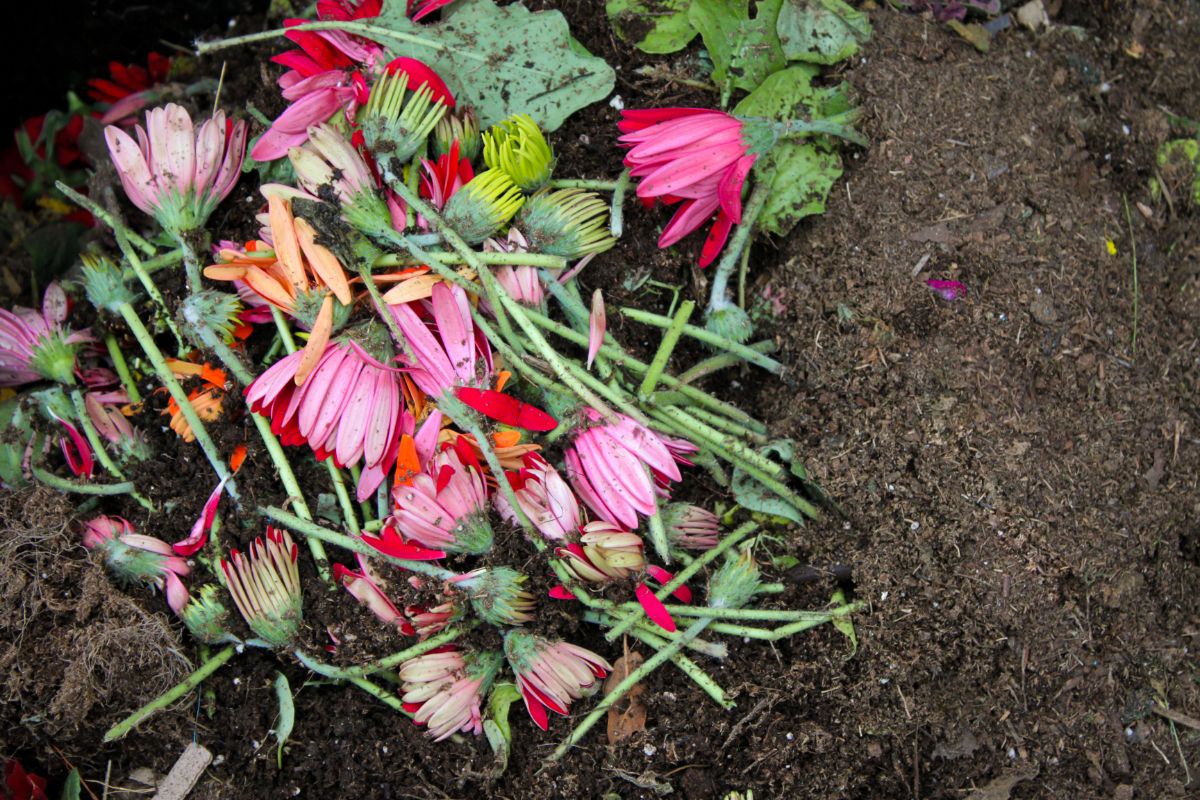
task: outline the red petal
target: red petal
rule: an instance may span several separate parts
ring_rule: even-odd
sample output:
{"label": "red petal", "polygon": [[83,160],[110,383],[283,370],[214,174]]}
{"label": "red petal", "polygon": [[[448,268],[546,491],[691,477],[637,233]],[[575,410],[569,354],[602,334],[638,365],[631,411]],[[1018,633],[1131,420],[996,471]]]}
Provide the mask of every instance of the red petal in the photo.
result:
{"label": "red petal", "polygon": [[635,589],[635,595],[649,618],[666,631],[674,633],[677,629],[675,623],[663,604],[646,584],[642,583]]}
{"label": "red petal", "polygon": [[559,425],[556,420],[545,412],[512,396],[492,390],[467,387],[458,387],[455,394],[462,402],[483,415],[507,425],[538,432],[549,432]]}
{"label": "red petal", "polygon": [[552,587],[547,594],[553,599],[571,601],[576,600],[575,595],[562,585]]}
{"label": "red petal", "polygon": [[535,724],[544,731],[548,730],[548,716],[544,707],[539,701],[537,697],[529,687],[523,687],[522,692],[523,698],[528,712]]}
{"label": "red petal", "polygon": [[[647,565],[645,569],[648,575],[660,584],[665,585],[674,579],[674,575],[670,572],[656,565]],[[672,596],[687,604],[691,603],[693,598],[691,590],[686,586],[680,586],[672,592]]]}
{"label": "red petal", "polygon": [[423,561],[443,559],[446,554],[442,551],[429,549],[405,542],[393,532],[389,537],[386,533],[382,539],[363,534],[362,540],[371,547],[386,555],[405,560]]}

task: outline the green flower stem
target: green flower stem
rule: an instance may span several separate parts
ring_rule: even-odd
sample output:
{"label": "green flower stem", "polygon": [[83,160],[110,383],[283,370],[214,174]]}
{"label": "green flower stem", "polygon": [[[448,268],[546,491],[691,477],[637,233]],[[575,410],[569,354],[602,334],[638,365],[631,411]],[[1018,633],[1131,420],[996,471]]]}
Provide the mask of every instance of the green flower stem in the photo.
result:
{"label": "green flower stem", "polygon": [[108,743],[123,738],[139,724],[157,712],[165,708],[189,693],[229,660],[236,651],[236,645],[228,645],[194,671],[188,677],[129,716],[108,730],[103,737],[103,742]]}
{"label": "green flower stem", "polygon": [[189,290],[194,295],[204,290],[198,257],[186,233],[178,233],[177,237],[182,253]]}
{"label": "green flower stem", "polygon": [[[711,396],[695,387],[682,384],[678,378],[664,372],[660,378],[661,382],[669,388],[680,391],[691,400],[707,407],[741,423],[752,430],[763,433],[767,431],[766,426],[751,417],[741,409]],[[587,335],[579,333],[543,315],[531,310],[526,310],[526,315],[537,325],[573,343],[583,347],[587,347]],[[618,346],[605,344],[601,346],[600,352],[612,360],[615,365],[643,373],[649,369],[648,365],[631,356]]]}
{"label": "green flower stem", "polygon": [[690,407],[687,412],[692,416],[723,432],[744,438],[758,445],[766,445],[770,440],[766,435],[754,432],[720,415],[710,412],[703,408],[697,407]]}
{"label": "green flower stem", "polygon": [[684,631],[680,637],[668,643],[622,680],[584,717],[571,733],[550,755],[549,760],[557,761],[573,746],[578,743],[597,722],[607,714],[608,709],[618,701],[635,685],[644,679],[656,669],[679,652],[688,641],[700,635],[710,623],[710,619],[698,619]]}
{"label": "green flower stem", "polygon": [[[782,372],[783,366],[780,362],[746,346],[720,336],[703,328],[686,324],[682,326],[681,332],[700,341],[731,353],[776,375]],[[633,308],[622,307],[619,311],[622,315],[641,323],[667,329],[667,336],[671,336],[671,329],[678,317],[674,319]],[[678,339],[678,332],[674,337]]]}
{"label": "green flower stem", "polygon": [[743,249],[739,260],[738,277],[738,307],[744,311],[746,306],[745,297],[745,293],[751,249],[747,247]]}
{"label": "green flower stem", "polygon": [[179,407],[195,436],[195,440],[202,450],[219,478],[226,481],[225,490],[234,501],[240,505],[240,496],[235,481],[190,400],[170,370],[163,355],[133,308],[129,303],[123,303],[119,308],[119,312],[149,359],[157,375]]}
{"label": "green flower stem", "polygon": [[[483,263],[493,265],[529,266],[553,270],[560,270],[566,267],[567,261],[563,257],[546,254],[523,252],[482,252],[476,254]],[[394,254],[386,254],[374,259],[373,268],[423,265],[427,262],[412,255]],[[443,251],[423,251],[429,256],[446,265],[465,264],[465,260],[459,253]]]}
{"label": "green flower stem", "polygon": [[[674,578],[658,590],[655,595],[661,601],[669,597],[671,593],[681,586],[701,569],[756,530],[758,526],[752,522],[747,522],[723,538],[715,547],[711,548],[675,574]],[[643,618],[644,612],[639,605],[634,604],[638,613],[630,614],[615,625],[605,636],[606,641],[613,642],[635,622]]]}
{"label": "green flower stem", "polygon": [[[677,653],[669,660],[699,686],[719,705],[726,710],[730,710],[736,705],[727,699],[723,689],[697,664],[682,653]],[[638,626],[629,631],[630,635],[656,649],[661,649],[667,645],[669,641]],[[596,612],[585,612],[584,617],[585,621],[600,624],[611,624],[610,618]],[[694,645],[694,641],[688,645]]]}
{"label": "green flower stem", "polygon": [[143,400],[130,371],[127,363],[114,334],[108,333],[105,337],[106,347],[113,364],[131,403],[138,403]]}
{"label": "green flower stem", "polygon": [[[687,325],[689,319],[695,308],[695,303],[691,300],[685,300],[667,326],[666,331],[638,390],[638,398],[645,398],[653,393],[671,355]],[[626,310],[622,309],[623,315]]]}
{"label": "green flower stem", "polygon": [[450,627],[438,634],[401,651],[369,663],[353,667],[344,668],[325,664],[299,650],[293,651],[293,655],[308,669],[325,677],[340,680],[351,680],[364,677],[385,670],[389,670],[452,641],[469,631],[478,624],[478,620],[472,620],[460,625]]}
{"label": "green flower stem", "polygon": [[33,464],[31,471],[35,479],[58,491],[72,493],[109,496],[131,493],[134,489],[133,483],[128,481],[118,483],[104,484],[78,482],[57,476]]}
{"label": "green flower stem", "polygon": [[410,718],[414,715],[410,712],[404,708],[403,703],[395,694],[365,678],[353,678],[348,681],[394,710]]}
{"label": "green flower stem", "polygon": [[[142,263],[143,268],[147,273],[152,274],[163,268],[174,266],[181,262],[184,256],[182,249],[176,249],[149,259]],[[122,275],[123,279],[127,279],[133,275],[132,269],[123,271]]]}
{"label": "green flower stem", "polygon": [[755,223],[770,193],[769,185],[765,182],[756,184],[743,210],[742,218],[732,239],[716,268],[710,290],[710,297],[706,314],[730,306],[728,295],[728,282],[740,257],[742,251],[747,245]]}
{"label": "green flower stem", "polygon": [[[741,364],[746,360],[741,357],[728,352],[715,355],[696,364],[678,376],[678,380],[684,384],[689,384],[729,367]],[[779,346],[772,340],[764,340],[748,346],[750,349],[765,355],[776,352]]]}
{"label": "green flower stem", "polygon": [[[378,530],[382,528],[384,524],[382,520],[376,517],[368,501],[360,501],[358,504],[363,515],[364,525],[364,529],[373,530]],[[361,469],[358,464],[350,465],[350,476],[356,486],[361,478]]]}
{"label": "green flower stem", "polygon": [[[372,40],[393,42],[402,41],[437,52],[445,51],[451,48],[441,42],[412,34],[408,34],[386,27],[359,22],[337,21],[307,22],[293,27],[276,29],[213,41],[195,43],[197,54],[203,55],[230,47],[278,38],[290,32],[301,31],[339,30],[365,37]],[[486,59],[468,50],[455,50],[456,57],[486,64]]]}
{"label": "green flower stem", "polygon": [[[661,508],[656,495],[655,500],[655,510],[648,520],[648,531],[650,540],[660,561],[667,566],[672,564],[670,545],[666,530],[661,515]],[[653,485],[654,477],[647,466],[647,476]]]}
{"label": "green flower stem", "polygon": [[772,630],[724,622],[714,622],[709,628],[712,632],[765,641],[775,641],[825,623],[863,610],[867,605],[860,600],[807,618],[795,621]]}
{"label": "green flower stem", "polygon": [[620,408],[623,413],[644,425],[648,425],[650,421],[642,411],[634,405],[632,397],[614,387],[604,383],[588,372],[584,366],[574,359],[570,359],[563,362],[565,368],[580,384],[593,390],[598,394],[606,398],[614,405]]}
{"label": "green flower stem", "polygon": [[[690,617],[706,617],[717,619],[772,621],[792,622],[804,620],[824,621],[829,613],[802,610],[782,609],[734,608],[710,608],[702,606],[693,606],[678,604],[666,604],[666,608],[673,616]],[[641,606],[634,601],[621,604],[616,608],[627,612],[639,610]]]}
{"label": "green flower stem", "polygon": [[273,305],[269,305],[277,332],[287,353],[290,354],[296,351],[297,347],[295,340],[286,319],[281,311]]}
{"label": "green flower stem", "polygon": [[425,575],[443,581],[455,577],[455,572],[424,562],[414,561],[396,558],[380,552],[363,541],[329,529],[279,508],[278,507],[259,507],[258,511],[295,532],[310,538],[315,538],[343,549],[381,559],[409,571]]}
{"label": "green flower stem", "polygon": [[757,592],[759,594],[777,594],[785,592],[787,588],[783,583],[765,583],[759,585]]}
{"label": "green flower stem", "polygon": [[[284,486],[290,500],[295,506],[301,517],[312,521],[313,516],[294,472],[278,439],[271,430],[269,422],[260,414],[250,413],[255,425]],[[184,305],[184,317],[207,348],[212,351],[233,375],[236,380],[244,386],[248,386],[254,381],[254,376],[242,360],[190,305]],[[308,545],[321,579],[327,583],[331,582],[329,559],[320,540],[308,538]]]}
{"label": "green flower stem", "polygon": [[599,191],[616,191],[621,180],[569,179],[553,179],[547,183],[548,187],[557,189],[566,188],[575,188]]}
{"label": "green flower stem", "polygon": [[[728,648],[724,643],[710,641],[702,639],[694,639],[687,644],[688,648],[711,658],[722,660],[728,657]],[[631,613],[615,608],[607,611],[590,610],[585,612],[584,617],[585,621],[606,626],[611,626],[622,620]],[[680,636],[679,632],[668,632],[646,619],[642,616],[627,632],[632,635],[636,630],[644,633],[648,632],[663,642],[671,641]]]}
{"label": "green flower stem", "polygon": [[614,188],[610,210],[610,234],[615,238],[620,238],[623,233],[623,207],[625,196],[629,186],[631,177],[629,170],[625,168],[619,177]]}
{"label": "green flower stem", "polygon": [[78,192],[61,181],[56,181],[56,188],[66,197],[76,204],[90,212],[94,217],[102,222],[115,232],[123,235],[149,257],[156,253],[156,247],[152,244],[128,228],[103,208],[94,200]]}
{"label": "green flower stem", "polygon": [[181,352],[186,349],[183,338],[166,304],[165,300],[130,244],[123,229],[114,228],[114,232],[117,243],[130,267],[137,276],[147,294],[157,308],[159,318],[173,334]]}
{"label": "green flower stem", "polygon": [[[87,411],[81,390],[77,387],[73,387],[69,393],[79,422],[92,449],[97,459],[106,470],[116,479],[123,482],[127,480],[123,472],[111,458],[105,448],[104,443]],[[151,501],[132,488],[129,493],[137,502],[149,511],[155,511],[155,507]]]}

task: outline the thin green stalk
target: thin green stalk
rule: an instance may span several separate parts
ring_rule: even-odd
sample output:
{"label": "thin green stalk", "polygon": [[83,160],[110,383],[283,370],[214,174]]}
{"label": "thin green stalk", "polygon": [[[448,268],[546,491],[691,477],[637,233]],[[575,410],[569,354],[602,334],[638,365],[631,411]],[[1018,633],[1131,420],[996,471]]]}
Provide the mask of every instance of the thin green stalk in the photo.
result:
{"label": "thin green stalk", "polygon": [[158,317],[172,333],[181,351],[185,349],[184,340],[159,289],[143,266],[135,251],[129,242],[123,229],[115,228],[114,233],[118,246],[121,250],[126,261],[137,276],[140,282],[153,303],[157,308]]}
{"label": "thin green stalk", "polygon": [[[183,258],[183,251],[179,248],[154,257],[142,262],[142,266],[147,273],[152,275],[159,270],[167,267],[174,266],[181,262]],[[132,269],[122,270],[122,278],[126,280],[130,277],[134,276]]]}
{"label": "thin green stalk", "polygon": [[688,413],[692,416],[723,432],[744,438],[758,445],[765,445],[770,441],[768,436],[750,430],[731,420],[700,407],[694,406],[688,408]]}
{"label": "thin green stalk", "polygon": [[177,237],[182,253],[189,290],[193,294],[197,294],[204,290],[199,262],[194,249],[188,239],[188,233],[179,233]]}
{"label": "thin green stalk", "polygon": [[236,645],[228,645],[203,664],[182,681],[135,712],[108,730],[103,737],[103,742],[107,743],[123,738],[139,724],[157,712],[165,708],[189,693],[229,660],[236,651]]}
{"label": "thin green stalk", "polygon": [[[780,374],[784,368],[781,363],[751,348],[718,335],[706,329],[691,325],[684,325],[681,332],[700,341],[739,356],[745,360],[774,374]],[[622,315],[641,323],[667,329],[669,335],[674,322],[672,318],[632,308],[622,307],[620,311]]]}
{"label": "thin green stalk", "polygon": [[[654,595],[661,601],[668,597],[701,569],[756,530],[758,526],[752,522],[748,522],[726,535],[715,547],[711,548],[675,574],[674,578],[658,590]],[[606,641],[612,642],[644,616],[644,612],[638,605],[637,613],[630,614],[615,625],[605,636]]]}
{"label": "thin green stalk", "polygon": [[775,641],[862,610],[867,606],[863,601],[857,601],[808,618],[796,621],[771,630],[725,622],[714,622],[708,629],[713,632],[765,641]]}
{"label": "thin green stalk", "polygon": [[[95,427],[87,410],[81,390],[77,387],[73,387],[69,393],[79,422],[92,449],[96,458],[106,470],[119,481],[127,481],[126,477],[123,472],[111,458],[104,446],[104,442]],[[155,511],[155,506],[149,500],[134,489],[128,492],[137,502],[149,511]]]}
{"label": "thin green stalk", "polygon": [[219,478],[226,481],[225,490],[240,507],[240,496],[235,481],[190,400],[170,370],[163,355],[131,305],[124,302],[119,308],[120,314],[143,349],[159,378],[179,407],[194,434],[195,439]]}
{"label": "thin green stalk", "polygon": [[770,191],[769,185],[765,182],[756,184],[743,210],[742,218],[732,239],[716,268],[710,290],[710,297],[706,313],[710,314],[719,309],[730,305],[727,286],[730,278],[743,250],[747,245],[755,223],[764,206]]}
{"label": "thin green stalk", "polygon": [[1132,354],[1136,357],[1137,349],[1137,340],[1139,316],[1139,301],[1140,293],[1137,258],[1136,243],[1131,214],[1127,195],[1123,195],[1124,212],[1130,236],[1132,277],[1132,322],[1131,345]]}
{"label": "thin green stalk", "polygon": [[[818,612],[803,610],[780,609],[738,608],[711,608],[678,604],[666,604],[665,608],[674,616],[691,617],[709,617],[720,619],[792,622],[807,620],[823,621],[828,616],[828,612]],[[637,611],[641,606],[635,602],[619,604],[618,609],[625,611]]]}
{"label": "thin green stalk", "polygon": [[351,678],[349,682],[366,692],[394,710],[410,718],[414,715],[405,709],[403,703],[395,694],[365,678]]}
{"label": "thin green stalk", "polygon": [[152,244],[131,230],[103,208],[94,200],[78,192],[61,181],[57,181],[55,185],[58,190],[70,200],[86,210],[116,233],[123,234],[144,253],[147,257],[154,256],[157,248]]}
{"label": "thin green stalk", "polygon": [[622,680],[585,716],[569,735],[552,753],[548,760],[556,761],[564,755],[568,749],[578,743],[597,722],[607,714],[609,708],[622,698],[632,687],[644,679],[656,669],[679,652],[689,640],[700,635],[710,622],[710,619],[698,619],[679,638],[668,643]]}
{"label": "thin green stalk", "polygon": [[738,307],[744,311],[746,306],[745,295],[746,285],[751,248],[747,247],[742,250],[738,272]]}
{"label": "thin green stalk", "polygon": [[671,319],[658,349],[654,356],[638,390],[638,397],[643,398],[652,394],[659,380],[680,337],[684,331],[695,308],[695,303],[691,300],[686,300],[681,304],[675,316]]}
{"label": "thin green stalk", "polygon": [[108,496],[132,493],[134,489],[133,483],[128,481],[110,484],[82,483],[59,477],[33,464],[31,471],[35,479],[61,492]]}
{"label": "thin green stalk", "polygon": [[[696,638],[687,644],[687,648],[717,660],[725,660],[728,656],[728,647],[723,643]],[[625,612],[616,607],[607,611],[591,610],[584,612],[585,621],[610,627],[620,621],[631,612]],[[627,632],[631,633],[638,630],[652,634],[662,641],[671,641],[679,636],[679,632],[668,632],[642,616],[635,623]]]}
{"label": "thin green stalk", "polygon": [[364,677],[383,670],[389,670],[441,646],[450,643],[473,628],[478,624],[478,620],[472,620],[461,625],[449,627],[440,633],[416,644],[404,650],[366,664],[345,668],[325,664],[299,650],[293,651],[293,655],[308,669],[325,677],[340,680],[351,680]]}
{"label": "thin green stalk", "polygon": [[[369,502],[363,500],[358,503],[360,509],[363,515],[364,525],[364,529],[371,529],[372,523],[376,526],[373,530],[380,530],[383,526],[383,521],[375,517]],[[361,478],[361,467],[357,464],[350,465],[350,476],[356,487]],[[366,522],[371,519],[373,522]]]}
{"label": "thin green stalk", "polygon": [[[559,271],[567,266],[566,258],[547,254],[523,252],[482,252],[477,254],[483,263],[494,265],[530,266]],[[373,268],[422,265],[428,263],[412,255],[398,254],[384,254],[374,260],[372,264]],[[466,264],[465,259],[456,252],[423,250],[426,254],[446,265]]]}
{"label": "thin green stalk", "polygon": [[[689,384],[729,367],[744,363],[744,359],[737,355],[728,352],[718,354],[699,362],[678,376],[678,380],[684,384]],[[779,347],[774,340],[764,340],[748,346],[749,348],[765,355],[775,352]]]}
{"label": "thin green stalk", "polygon": [[131,403],[140,403],[142,399],[124,356],[117,342],[114,334],[108,333],[105,337],[105,344],[111,360]]}
{"label": "thin green stalk", "polygon": [[[736,704],[726,698],[724,691],[699,665],[682,653],[677,653],[669,660],[699,686],[719,705],[726,710],[731,710]],[[629,630],[629,634],[653,648],[660,649],[668,645],[668,640],[639,627]],[[586,612],[584,616],[585,621],[601,624],[610,624],[606,616],[596,612]]]}
{"label": "thin green stalk", "polygon": [[347,490],[344,479],[340,471],[330,458],[325,463],[338,500],[341,507],[344,520],[352,535],[356,537],[361,534],[361,530],[353,503]]}
{"label": "thin green stalk", "polygon": [[[324,21],[303,23],[293,27],[276,29],[208,42],[196,42],[197,54],[203,55],[230,47],[278,38],[290,32],[303,31],[339,30],[377,41],[392,43],[403,42],[438,52],[450,49],[447,45],[435,40],[412,34],[407,34],[391,28],[359,22],[337,21]],[[455,49],[456,57],[485,64],[486,59],[468,50]],[[529,71],[538,71],[531,68],[523,68]]]}
{"label": "thin green stalk", "polygon": [[616,191],[620,181],[592,179],[553,179],[547,184],[551,188],[576,188],[593,190],[598,191]]}
{"label": "thin green stalk", "polygon": [[423,562],[400,559],[382,553],[358,538],[354,538],[332,530],[276,507],[259,507],[257,511],[295,532],[310,538],[314,538],[349,551],[379,558],[404,569],[440,580],[448,580],[457,574],[452,571]]}
{"label": "thin green stalk", "polygon": [[631,178],[629,170],[625,168],[619,177],[614,188],[610,209],[610,234],[615,238],[620,238],[623,233],[623,207],[625,196],[629,186]]}

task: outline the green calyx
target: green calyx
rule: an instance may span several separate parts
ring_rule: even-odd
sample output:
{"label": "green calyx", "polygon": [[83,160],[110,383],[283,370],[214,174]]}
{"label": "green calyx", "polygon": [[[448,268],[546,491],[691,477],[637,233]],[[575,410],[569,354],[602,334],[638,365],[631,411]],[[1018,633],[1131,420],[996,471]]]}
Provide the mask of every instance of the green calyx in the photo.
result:
{"label": "green calyx", "polygon": [[43,337],[33,346],[29,365],[43,377],[61,384],[74,384],[74,370],[79,343],[71,343],[59,332],[53,332]]}
{"label": "green calyx", "polygon": [[[298,292],[295,301],[293,316],[301,326],[308,330],[313,328],[326,296],[330,294],[327,290],[321,288],[316,290],[302,290]],[[351,308],[333,298],[332,332],[337,332],[344,326],[350,317]]]}
{"label": "green calyx", "polygon": [[478,174],[461,189],[451,196],[443,211],[444,216],[451,226],[464,240],[473,245],[479,244],[492,235],[518,212],[526,200],[507,172],[496,169],[488,169]]}
{"label": "green calyx", "polygon": [[483,134],[483,152],[484,160],[489,169],[498,169],[508,174],[516,185],[526,192],[535,192],[549,181],[553,170],[555,159],[552,151],[540,129],[529,115],[517,114],[491,127],[489,131]]}
{"label": "green calyx", "polygon": [[510,568],[501,566],[478,571],[458,584],[467,591],[473,610],[479,618],[490,624],[501,627],[521,625],[531,620],[534,603],[534,597],[522,588],[527,580],[526,576]]}
{"label": "green calyx", "polygon": [[608,206],[596,193],[569,188],[551,191],[544,189],[531,196],[514,221],[514,225],[527,237],[530,251],[555,255],[570,259],[610,250],[617,242],[610,233],[608,225]]}
{"label": "green calyx", "polygon": [[711,333],[735,343],[742,344],[746,342],[753,333],[754,327],[749,315],[742,309],[731,303],[714,309],[707,314],[705,327]]}
{"label": "green calyx", "polygon": [[443,547],[445,551],[474,555],[480,555],[490,551],[494,541],[494,533],[486,514],[477,512],[469,514],[459,520],[452,532],[456,543]]}
{"label": "green calyx", "polygon": [[106,258],[87,255],[81,257],[83,264],[82,272],[84,285],[88,297],[94,306],[116,314],[121,306],[133,303],[134,295],[125,285],[120,270]]}
{"label": "green calyx", "polygon": [[220,598],[220,591],[216,585],[208,584],[191,593],[189,601],[180,614],[183,621],[191,634],[204,643],[213,644],[228,641],[232,638],[228,631],[229,611]]}
{"label": "green calyx", "polygon": [[111,537],[100,546],[103,550],[105,566],[119,582],[126,584],[149,584],[161,580],[167,572],[166,562],[167,556],[128,545],[115,537]]}
{"label": "green calyx", "polygon": [[242,304],[235,294],[206,290],[191,295],[185,300],[181,308],[182,328],[194,339],[193,343],[202,348],[206,346],[196,332],[195,322],[205,326],[226,343],[232,343],[235,330],[239,323],[237,318],[242,310]]}
{"label": "green calyx", "polygon": [[750,548],[746,547],[734,558],[728,560],[710,577],[708,605],[713,608],[733,609],[743,607],[759,592],[761,585],[759,578],[761,574],[755,562]]}

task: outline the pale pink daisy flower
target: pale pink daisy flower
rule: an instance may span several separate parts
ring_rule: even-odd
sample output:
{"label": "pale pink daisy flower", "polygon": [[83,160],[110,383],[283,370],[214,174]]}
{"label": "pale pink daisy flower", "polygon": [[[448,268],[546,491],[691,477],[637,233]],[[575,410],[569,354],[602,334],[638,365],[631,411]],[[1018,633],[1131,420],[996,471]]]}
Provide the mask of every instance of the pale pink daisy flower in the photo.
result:
{"label": "pale pink daisy flower", "polygon": [[388,522],[406,538],[426,547],[443,551],[476,554],[487,552],[492,546],[493,532],[487,517],[488,498],[487,487],[481,466],[465,441],[460,438],[461,447],[446,446],[430,460],[425,472],[414,476],[409,484],[397,486],[393,491],[395,509]]}
{"label": "pale pink daisy flower", "polygon": [[[442,283],[433,285],[431,299],[427,302],[393,305],[389,308],[412,350],[416,362],[408,364],[408,372],[419,389],[436,399],[457,386],[482,387],[490,385],[493,367],[491,349],[486,339],[476,331],[471,314],[470,302],[463,288]],[[432,323],[432,328],[417,310],[424,310]]]}
{"label": "pale pink daisy flower", "polygon": [[130,201],[141,210],[153,216],[163,228],[174,235],[201,228],[215,207],[231,192],[239,177],[245,153],[247,126],[245,121],[229,121],[220,109],[196,129],[187,111],[175,103],[146,112],[146,129],[136,126],[137,141],[117,125],[105,128],[105,137],[112,160]]}
{"label": "pale pink daisy flower", "polygon": [[428,734],[436,741],[441,741],[458,732],[479,735],[482,731],[481,701],[489,689],[501,663],[499,652],[467,653],[452,649],[422,655],[405,662],[399,670],[405,709],[411,713],[416,724],[428,727]]}
{"label": "pale pink daisy flower", "polygon": [[663,511],[663,522],[671,545],[678,548],[696,550],[708,550],[717,545],[720,539],[720,526],[718,518],[711,511],[696,505],[675,503],[667,506]]}
{"label": "pale pink daisy flower", "polygon": [[702,249],[699,264],[702,268],[712,262],[725,244],[732,225],[741,222],[743,185],[759,154],[752,151],[744,134],[742,120],[725,112],[694,108],[663,108],[623,111],[618,127],[624,133],[618,140],[630,149],[624,161],[632,177],[641,179],[637,189],[637,196],[646,200],[661,199],[667,204],[680,203],[679,208],[660,236],[658,247],[666,248],[717,216]]}
{"label": "pale pink daisy flower", "polygon": [[[521,304],[540,309],[543,303],[545,294],[539,275],[538,268],[524,265],[499,265],[493,268],[493,275],[511,298]],[[529,248],[528,239],[514,226],[509,231],[505,238],[489,238],[484,241],[482,249],[486,252],[527,252]]]}
{"label": "pale pink daisy flower", "polygon": [[157,538],[137,533],[128,521],[119,517],[100,516],[85,523],[82,538],[85,549],[102,551],[107,568],[121,582],[152,584],[165,594],[169,607],[178,615],[189,600],[189,593],[179,577],[189,575],[190,569],[185,559],[175,554],[167,543]]}
{"label": "pale pink daisy flower", "polygon": [[[559,541],[578,528],[581,521],[579,505],[574,493],[559,473],[539,454],[530,452],[523,455],[523,466],[519,471],[505,473],[520,508],[543,536],[550,540]],[[504,493],[500,492],[494,496],[494,504],[503,518],[511,522],[516,522],[517,517]]]}
{"label": "pale pink daisy flower", "polygon": [[46,379],[69,385],[75,381],[76,353],[80,345],[91,340],[89,332],[72,332],[63,328],[68,309],[67,296],[56,282],[46,287],[41,311],[18,306],[11,311],[0,308],[0,387],[16,386]]}
{"label": "pale pink daisy flower", "polygon": [[572,702],[594,693],[599,687],[598,683],[613,668],[608,661],[587,649],[562,641],[551,641],[519,629],[510,631],[505,636],[504,649],[507,660],[516,676],[518,688],[522,695],[531,718],[543,730],[548,729],[547,708],[565,717]]}

